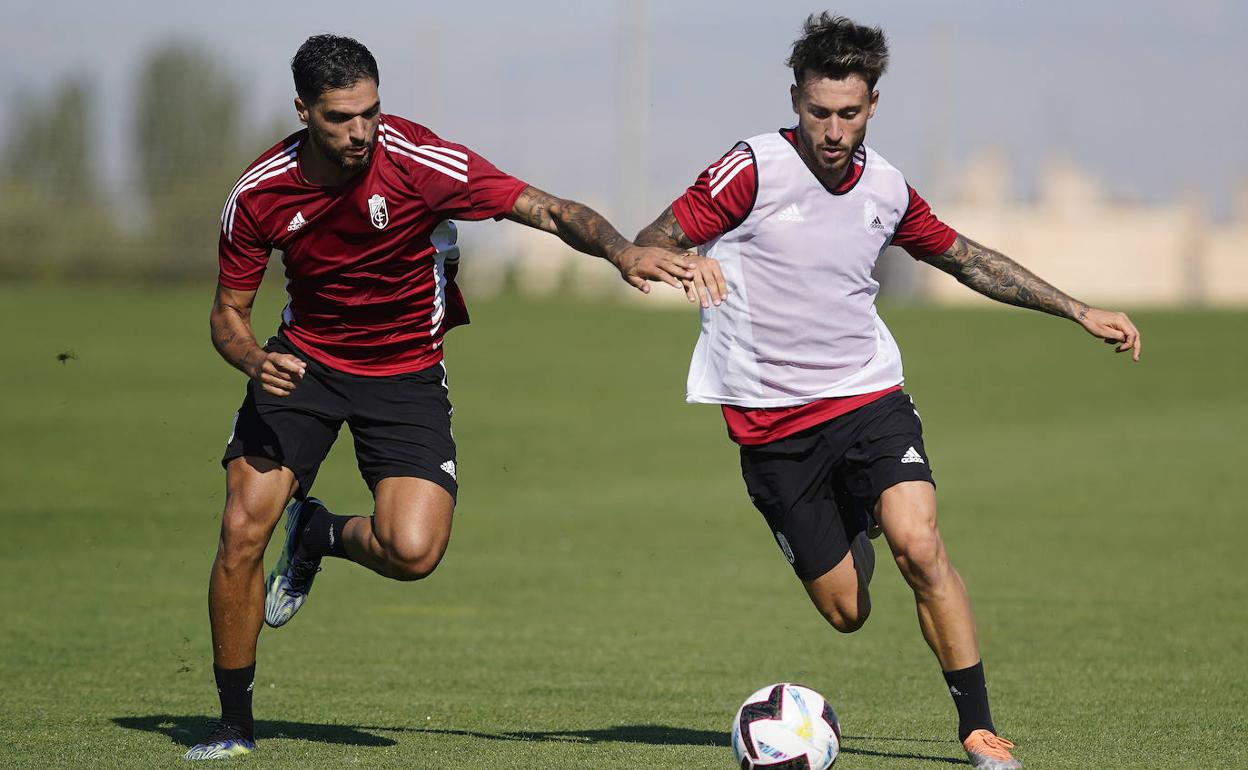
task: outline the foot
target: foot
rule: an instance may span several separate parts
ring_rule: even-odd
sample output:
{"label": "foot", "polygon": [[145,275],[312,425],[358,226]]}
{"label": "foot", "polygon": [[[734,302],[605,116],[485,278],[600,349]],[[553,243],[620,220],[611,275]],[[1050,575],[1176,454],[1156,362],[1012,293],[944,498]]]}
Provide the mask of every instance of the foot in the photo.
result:
{"label": "foot", "polygon": [[206,739],[190,748],[183,757],[187,760],[203,760],[228,758],[248,753],[255,749],[255,741],[238,727],[220,721],[212,723]]}
{"label": "foot", "polygon": [[1008,751],[1014,747],[1013,743],[985,729],[976,729],[962,742],[970,763],[978,770],[1020,770],[1023,764]]}
{"label": "foot", "polygon": [[290,620],[306,600],[316,574],[320,569],[320,558],[310,559],[301,557],[298,553],[299,540],[315,507],[324,507],[316,497],[293,501],[287,509],[286,539],[278,562],[266,580],[265,621],[271,627],[280,627]]}

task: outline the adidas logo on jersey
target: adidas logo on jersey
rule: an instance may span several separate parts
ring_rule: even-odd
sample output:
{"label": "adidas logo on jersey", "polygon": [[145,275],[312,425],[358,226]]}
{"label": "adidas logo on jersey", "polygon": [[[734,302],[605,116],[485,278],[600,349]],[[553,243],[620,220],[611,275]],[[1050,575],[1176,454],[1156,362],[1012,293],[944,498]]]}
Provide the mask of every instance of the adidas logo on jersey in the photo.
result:
{"label": "adidas logo on jersey", "polygon": [[792,222],[804,222],[804,218],[795,203],[791,203],[781,211],[777,218],[779,221]]}
{"label": "adidas logo on jersey", "polygon": [[901,463],[905,464],[914,463],[926,464],[924,460],[914,447],[912,445],[901,458]]}
{"label": "adidas logo on jersey", "polygon": [[287,229],[288,232],[293,232],[303,227],[307,223],[301,212],[297,212],[296,214],[289,223]]}
{"label": "adidas logo on jersey", "polygon": [[884,226],[878,216],[873,219],[870,225],[870,229],[884,229]]}
{"label": "adidas logo on jersey", "polygon": [[453,479],[457,480],[456,469],[456,463],[452,460],[448,460],[441,464],[440,468],[449,475]]}

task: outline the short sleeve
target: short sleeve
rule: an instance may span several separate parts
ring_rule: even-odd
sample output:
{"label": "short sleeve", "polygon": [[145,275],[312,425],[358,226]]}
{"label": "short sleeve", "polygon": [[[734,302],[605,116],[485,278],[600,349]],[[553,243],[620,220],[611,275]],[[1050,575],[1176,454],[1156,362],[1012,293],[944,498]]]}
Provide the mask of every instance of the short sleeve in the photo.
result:
{"label": "short sleeve", "polygon": [[922,259],[944,253],[953,243],[957,235],[955,231],[935,216],[927,203],[914,188],[907,185],[909,196],[908,207],[893,236],[892,245],[904,248],[914,259]]}
{"label": "short sleeve", "polygon": [[694,244],[701,245],[737,227],[748,216],[754,205],[757,192],[757,177],[754,156],[749,146],[740,142],[730,151],[702,172],[695,181],[671,206],[672,213],[683,231]]}
{"label": "short sleeve", "polygon": [[486,159],[464,146],[445,142],[420,146],[416,159],[426,171],[419,183],[420,195],[433,212],[448,219],[477,220],[502,217],[511,211],[521,192],[527,187],[526,183],[500,170]]}
{"label": "short sleeve", "polygon": [[219,283],[227,288],[244,291],[257,289],[261,284],[271,251],[271,246],[259,236],[257,227],[241,200],[236,202],[232,207],[228,207],[223,219],[218,249],[219,265]]}

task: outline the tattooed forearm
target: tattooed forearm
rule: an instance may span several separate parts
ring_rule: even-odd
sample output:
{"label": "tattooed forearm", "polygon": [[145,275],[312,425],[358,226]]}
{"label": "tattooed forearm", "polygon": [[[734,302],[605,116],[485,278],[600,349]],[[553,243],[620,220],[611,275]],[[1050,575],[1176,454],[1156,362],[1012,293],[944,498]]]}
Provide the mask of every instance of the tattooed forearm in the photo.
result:
{"label": "tattooed forearm", "polygon": [[517,200],[508,218],[554,234],[574,249],[591,255],[605,258],[616,264],[618,255],[632,245],[604,218],[592,209],[579,202],[557,198],[530,186],[525,189]]}
{"label": "tattooed forearm", "polygon": [[653,246],[665,248],[672,250],[687,250],[692,248],[696,245],[687,236],[674,216],[669,206],[655,221],[640,232],[635,240],[636,244],[640,246]]}
{"label": "tattooed forearm", "polygon": [[925,260],[955,277],[958,281],[989,298],[1008,304],[1041,311],[1065,318],[1082,321],[1089,309],[1087,305],[1070,297],[1032,273],[1008,257],[958,234],[953,245],[943,254],[930,257]]}
{"label": "tattooed forearm", "polygon": [[234,304],[224,297],[220,287],[210,315],[210,324],[211,336],[214,347],[227,362],[250,376],[249,365],[258,356],[262,356],[263,352],[254,337],[250,325],[250,304]]}

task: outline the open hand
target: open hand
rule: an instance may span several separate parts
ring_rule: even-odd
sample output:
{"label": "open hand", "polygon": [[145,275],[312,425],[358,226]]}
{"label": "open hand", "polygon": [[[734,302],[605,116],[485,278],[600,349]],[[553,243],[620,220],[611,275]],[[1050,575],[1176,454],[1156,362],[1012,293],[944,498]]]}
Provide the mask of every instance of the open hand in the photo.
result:
{"label": "open hand", "polygon": [[689,255],[655,247],[629,246],[617,254],[613,261],[623,277],[628,283],[644,293],[650,293],[649,281],[660,281],[681,289],[682,281],[693,279],[693,274],[689,267]]}
{"label": "open hand", "polygon": [[709,308],[712,304],[718,306],[727,298],[728,292],[720,264],[717,260],[697,254],[688,256],[692,277],[681,282],[688,299],[692,304],[700,301],[703,308]]}

